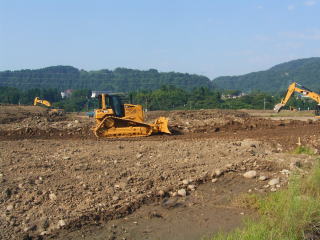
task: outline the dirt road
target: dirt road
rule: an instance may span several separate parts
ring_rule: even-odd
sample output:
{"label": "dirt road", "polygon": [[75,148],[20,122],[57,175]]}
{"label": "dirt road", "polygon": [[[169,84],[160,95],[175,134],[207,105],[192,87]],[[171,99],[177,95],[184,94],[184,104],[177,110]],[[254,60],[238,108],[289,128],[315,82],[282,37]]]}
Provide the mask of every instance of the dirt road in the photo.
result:
{"label": "dirt road", "polygon": [[[288,174],[298,166],[312,164],[314,157],[287,153],[295,148],[299,136],[302,143],[315,149],[319,148],[319,125],[317,121],[276,120],[254,117],[245,112],[213,110],[192,111],[154,112],[147,114],[150,121],[160,115],[167,115],[170,119],[170,124],[173,136],[161,135],[135,139],[95,139],[90,130],[92,120],[81,116],[69,115],[66,120],[53,121],[43,112],[10,109],[10,122],[2,112],[8,112],[8,107],[0,105],[0,114],[2,118],[0,128],[0,158],[1,194],[0,239],[35,239],[39,238],[64,239],[166,239],[193,239],[222,230],[229,230],[241,224],[241,219],[251,212],[234,204],[234,200],[240,195],[249,191],[262,193],[276,190],[286,185]],[[259,176],[266,176],[267,179],[280,178],[279,186],[266,186],[269,180],[259,181]],[[257,177],[248,180],[242,176],[248,170],[256,171]],[[22,116],[21,111],[28,112]],[[21,116],[16,119],[15,114]]]}

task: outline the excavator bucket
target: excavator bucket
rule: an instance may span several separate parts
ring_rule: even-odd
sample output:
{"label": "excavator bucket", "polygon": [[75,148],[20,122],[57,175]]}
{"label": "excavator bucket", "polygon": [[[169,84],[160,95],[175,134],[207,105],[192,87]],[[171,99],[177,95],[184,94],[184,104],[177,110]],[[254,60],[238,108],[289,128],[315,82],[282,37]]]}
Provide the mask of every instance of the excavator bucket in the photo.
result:
{"label": "excavator bucket", "polygon": [[160,118],[156,119],[154,124],[153,125],[153,133],[158,133],[158,132],[170,134],[172,133],[169,131],[168,124],[168,118],[162,117],[158,117]]}
{"label": "excavator bucket", "polygon": [[279,111],[280,113],[280,111],[284,106],[284,104],[280,103],[278,104],[276,104],[274,108],[274,111],[278,113]]}

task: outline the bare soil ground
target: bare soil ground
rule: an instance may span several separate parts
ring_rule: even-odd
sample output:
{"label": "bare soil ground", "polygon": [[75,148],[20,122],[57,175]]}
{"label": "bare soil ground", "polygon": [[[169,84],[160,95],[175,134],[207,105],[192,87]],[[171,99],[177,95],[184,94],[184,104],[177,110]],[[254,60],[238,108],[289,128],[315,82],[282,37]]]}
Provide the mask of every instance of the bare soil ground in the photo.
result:
{"label": "bare soil ground", "polygon": [[[64,119],[52,119],[42,107],[0,106],[0,210],[0,239],[193,239],[222,230],[228,231],[241,224],[242,218],[252,212],[233,203],[240,195],[249,192],[270,192],[286,186],[288,175],[303,165],[311,164],[316,156],[295,155],[290,153],[297,145],[298,140],[316,150],[320,148],[319,135],[320,123],[310,118],[300,121],[295,120],[295,115],[285,120],[266,119],[264,112],[253,112],[217,110],[155,112],[147,113],[147,120],[151,122],[160,115],[169,117],[170,128],[174,135],[159,135],[143,138],[117,139],[95,139],[90,129],[93,124],[93,119],[71,114]],[[268,180],[260,181],[258,176],[265,176],[270,179],[279,177],[280,181],[276,186],[268,186]],[[250,170],[256,170],[257,177],[250,179],[243,178],[243,174]]]}

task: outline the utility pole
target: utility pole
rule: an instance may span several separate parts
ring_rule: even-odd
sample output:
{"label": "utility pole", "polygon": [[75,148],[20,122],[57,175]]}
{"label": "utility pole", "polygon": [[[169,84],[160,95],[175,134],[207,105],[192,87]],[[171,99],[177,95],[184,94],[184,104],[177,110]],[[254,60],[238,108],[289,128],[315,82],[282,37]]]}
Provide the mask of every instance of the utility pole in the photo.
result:
{"label": "utility pole", "polygon": [[264,97],[264,111],[266,106],[266,101]]}

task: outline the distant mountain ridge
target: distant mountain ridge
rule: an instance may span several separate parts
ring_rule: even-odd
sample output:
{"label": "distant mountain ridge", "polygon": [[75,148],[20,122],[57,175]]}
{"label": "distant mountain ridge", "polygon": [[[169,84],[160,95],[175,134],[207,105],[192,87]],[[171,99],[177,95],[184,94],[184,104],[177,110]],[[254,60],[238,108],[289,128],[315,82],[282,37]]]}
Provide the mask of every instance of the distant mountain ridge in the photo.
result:
{"label": "distant mountain ridge", "polygon": [[122,68],[117,68],[112,71],[107,69],[96,71],[90,71],[80,70],[71,66],[54,66],[35,70],[4,71],[0,72],[0,86],[9,86],[21,89],[42,88],[56,88],[60,90],[70,89],[81,89],[102,90],[126,92],[140,90],[151,90],[159,88],[164,85],[173,85],[177,87],[190,90],[196,87],[204,87],[213,88],[212,80],[204,76],[192,74],[171,72],[159,72],[155,69],[151,69],[146,71]]}
{"label": "distant mountain ridge", "polygon": [[164,85],[173,85],[179,88],[190,90],[196,87],[205,87],[212,88],[216,87],[220,89],[231,90],[240,90],[243,92],[251,92],[257,90],[265,92],[278,92],[286,89],[291,82],[297,82],[314,91],[319,91],[320,87],[320,57],[313,57],[311,58],[299,59],[276,65],[267,70],[263,71],[254,72],[238,76],[225,76],[219,77],[211,81],[208,77],[200,75],[184,73],[170,72],[159,72],[155,69],[143,70],[120,68],[113,70],[106,70],[90,71],[80,70],[71,66],[55,66],[34,70],[4,71],[0,72],[0,86],[9,86],[21,89],[42,88],[56,88],[60,90],[71,89],[80,89],[103,90],[122,92],[127,92],[139,90],[152,90],[157,89]]}
{"label": "distant mountain ridge", "polygon": [[313,57],[311,58],[299,59],[276,65],[268,70],[264,71],[254,72],[243,75],[237,76],[227,76],[219,77],[213,80],[213,83],[217,86],[222,89],[227,89],[240,90],[244,92],[250,92],[256,90],[260,90],[266,92],[278,92],[287,89],[288,85],[292,82],[297,82],[305,86],[314,91],[318,91],[320,88],[320,57]]}

